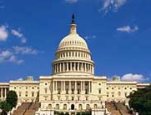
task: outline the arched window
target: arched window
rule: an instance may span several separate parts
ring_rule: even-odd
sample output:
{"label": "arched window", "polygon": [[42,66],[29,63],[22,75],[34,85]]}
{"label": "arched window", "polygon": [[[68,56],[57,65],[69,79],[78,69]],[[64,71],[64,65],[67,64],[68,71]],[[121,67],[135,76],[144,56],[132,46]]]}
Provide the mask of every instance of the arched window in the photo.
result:
{"label": "arched window", "polygon": [[56,109],[59,109],[59,104],[56,104]]}
{"label": "arched window", "polygon": [[94,108],[96,109],[97,108],[97,104],[94,104]]}
{"label": "arched window", "polygon": [[82,104],[79,104],[79,110],[82,110]]}
{"label": "arched window", "polygon": [[90,109],[90,105],[88,103],[86,106],[86,109]]}
{"label": "arched window", "polygon": [[64,110],[67,110],[67,104],[64,104],[63,107]]}
{"label": "arched window", "polygon": [[50,104],[48,104],[48,109],[52,109],[52,105]]}

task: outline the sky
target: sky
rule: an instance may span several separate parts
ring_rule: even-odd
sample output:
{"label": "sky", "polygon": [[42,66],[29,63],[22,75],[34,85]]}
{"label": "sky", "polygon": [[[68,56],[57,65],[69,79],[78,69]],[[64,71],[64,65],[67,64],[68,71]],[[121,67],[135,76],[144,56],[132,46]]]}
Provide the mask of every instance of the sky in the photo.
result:
{"label": "sky", "polygon": [[68,35],[70,27],[71,17],[74,12],[75,18],[79,35],[85,39],[88,44],[90,50],[92,54],[92,58],[95,63],[95,75],[101,76],[104,75],[110,79],[114,76],[119,76],[123,80],[134,80],[140,82],[147,82],[151,81],[151,6],[151,0],[0,0],[0,82],[7,82],[10,80],[14,80],[23,79],[28,76],[32,76],[36,79],[39,79],[39,76],[44,75],[51,75],[51,63],[55,57],[54,55],[60,42],[62,38]]}

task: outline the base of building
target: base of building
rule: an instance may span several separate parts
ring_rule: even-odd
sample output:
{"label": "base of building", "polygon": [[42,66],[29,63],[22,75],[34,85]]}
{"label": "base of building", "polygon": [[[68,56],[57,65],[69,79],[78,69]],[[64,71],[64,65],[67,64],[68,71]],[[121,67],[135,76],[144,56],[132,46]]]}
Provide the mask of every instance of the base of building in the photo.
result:
{"label": "base of building", "polygon": [[58,113],[66,113],[66,115],[79,115],[76,113],[81,113],[82,114],[84,112],[91,113],[90,115],[109,115],[109,113],[105,110],[107,109],[92,109],[91,112],[90,111],[86,111],[82,110],[81,111],[77,110],[40,110],[40,109],[34,114],[37,115],[58,115]]}

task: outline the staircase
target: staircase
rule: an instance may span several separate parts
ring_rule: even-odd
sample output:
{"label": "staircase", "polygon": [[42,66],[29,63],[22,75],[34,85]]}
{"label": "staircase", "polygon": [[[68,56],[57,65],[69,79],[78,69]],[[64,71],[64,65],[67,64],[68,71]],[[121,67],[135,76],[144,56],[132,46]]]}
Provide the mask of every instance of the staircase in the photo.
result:
{"label": "staircase", "polygon": [[35,115],[35,113],[38,109],[40,106],[40,104],[38,103],[33,103],[25,102],[27,103],[22,103],[21,106],[18,107],[17,110],[14,111],[12,115]]}
{"label": "staircase", "polygon": [[132,112],[131,114],[129,110],[123,103],[117,102],[119,103],[113,102],[106,102],[106,107],[111,114],[112,115],[132,115]]}
{"label": "staircase", "polygon": [[119,111],[120,109],[121,114],[124,115],[132,115],[127,107],[122,103],[115,103],[116,106]]}
{"label": "staircase", "polygon": [[115,102],[106,102],[106,107],[111,114],[112,115],[121,115],[120,111],[117,109],[114,103]]}

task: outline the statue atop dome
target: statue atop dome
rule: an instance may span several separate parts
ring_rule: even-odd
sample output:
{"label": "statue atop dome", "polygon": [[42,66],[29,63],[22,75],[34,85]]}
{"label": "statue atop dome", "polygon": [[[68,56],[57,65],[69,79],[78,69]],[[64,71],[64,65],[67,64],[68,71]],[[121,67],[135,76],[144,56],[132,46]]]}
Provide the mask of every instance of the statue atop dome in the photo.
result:
{"label": "statue atop dome", "polygon": [[75,24],[75,16],[76,15],[72,14],[72,19],[71,24]]}

